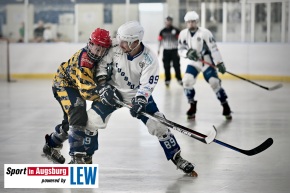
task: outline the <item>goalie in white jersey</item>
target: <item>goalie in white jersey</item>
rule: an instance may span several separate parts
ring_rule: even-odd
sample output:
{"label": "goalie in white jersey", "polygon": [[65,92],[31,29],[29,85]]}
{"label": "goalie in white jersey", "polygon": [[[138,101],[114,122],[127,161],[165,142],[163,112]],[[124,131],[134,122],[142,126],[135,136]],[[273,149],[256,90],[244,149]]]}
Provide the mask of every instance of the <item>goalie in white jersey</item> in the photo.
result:
{"label": "goalie in white jersey", "polygon": [[[194,170],[194,166],[189,162],[182,158],[180,154],[180,148],[174,136],[167,127],[159,122],[154,121],[144,116],[140,115],[140,112],[146,112],[150,114],[157,114],[160,116],[164,116],[159,111],[156,104],[152,98],[151,94],[159,79],[159,66],[158,59],[154,52],[147,47],[141,42],[144,34],[144,28],[136,21],[130,21],[118,27],[117,35],[117,39],[113,40],[113,45],[107,56],[102,59],[100,66],[103,66],[103,70],[99,71],[96,76],[98,86],[96,86],[102,102],[96,101],[92,104],[92,108],[88,110],[88,118],[87,129],[93,131],[106,128],[109,119],[112,113],[120,107],[117,104],[113,98],[118,98],[128,104],[132,104],[132,108],[130,110],[131,115],[140,119],[147,127],[150,134],[157,137],[163,149],[168,160],[172,160],[175,165],[186,173],[195,176],[197,175]],[[108,69],[106,64],[110,64]]]}
{"label": "goalie in white jersey", "polygon": [[197,26],[199,19],[198,15],[195,11],[191,11],[186,13],[184,19],[188,28],[180,32],[178,43],[178,52],[181,57],[185,59],[187,66],[185,74],[183,78],[183,86],[187,97],[190,104],[190,108],[187,113],[189,119],[195,119],[196,107],[197,101],[194,100],[195,95],[195,91],[193,87],[196,81],[198,74],[202,71],[205,79],[210,85],[215,93],[218,99],[223,107],[223,115],[228,119],[232,119],[231,112],[229,105],[228,105],[226,92],[224,90],[221,86],[221,81],[218,76],[216,69],[211,66],[202,63],[200,60],[203,60],[208,63],[215,65],[222,74],[226,72],[221,55],[218,49],[215,41],[211,32],[207,29]]}

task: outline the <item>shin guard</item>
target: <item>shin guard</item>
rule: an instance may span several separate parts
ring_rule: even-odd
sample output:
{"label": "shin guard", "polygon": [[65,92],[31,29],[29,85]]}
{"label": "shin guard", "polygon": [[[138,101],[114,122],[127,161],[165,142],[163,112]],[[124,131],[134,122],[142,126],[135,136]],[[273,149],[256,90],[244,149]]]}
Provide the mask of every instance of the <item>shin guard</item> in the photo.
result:
{"label": "shin guard", "polygon": [[60,124],[55,127],[55,132],[52,133],[50,137],[50,140],[48,141],[48,145],[52,147],[54,147],[58,146],[64,142],[64,141],[68,139],[68,135],[67,131],[64,130],[62,126],[62,124]]}
{"label": "shin guard", "polygon": [[85,152],[85,148],[84,144],[85,134],[84,130],[85,130],[83,126],[70,126],[69,133],[69,138],[68,136],[70,147],[70,151],[69,153],[71,156],[74,155],[75,152]]}
{"label": "shin guard", "polygon": [[86,130],[85,133],[85,137],[84,144],[85,150],[88,156],[89,155],[93,155],[96,150],[98,150],[98,134],[97,130],[96,133],[93,133],[88,130]]}
{"label": "shin guard", "polygon": [[177,142],[173,134],[169,133],[171,132],[169,130],[167,133],[160,138],[159,137],[159,141],[163,149],[168,160],[172,159],[176,153],[177,152],[180,150],[180,147]]}

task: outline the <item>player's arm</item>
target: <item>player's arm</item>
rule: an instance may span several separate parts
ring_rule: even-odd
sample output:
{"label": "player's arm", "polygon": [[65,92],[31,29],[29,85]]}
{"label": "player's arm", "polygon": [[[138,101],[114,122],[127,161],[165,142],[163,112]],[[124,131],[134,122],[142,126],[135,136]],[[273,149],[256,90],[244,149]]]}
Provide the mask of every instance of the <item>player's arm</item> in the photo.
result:
{"label": "player's arm", "polygon": [[218,68],[219,72],[224,73],[226,72],[226,68],[225,67],[220,53],[215,40],[212,34],[208,29],[204,34],[204,39],[210,51],[214,62]]}
{"label": "player's arm", "polygon": [[146,109],[146,107],[148,100],[152,93],[159,79],[159,67],[158,60],[152,58],[148,63],[144,65],[142,73],[140,79],[140,85],[135,96],[132,100],[132,107],[130,110],[131,115],[134,117],[140,118],[140,112],[144,112]]}
{"label": "player's arm", "polygon": [[188,43],[186,39],[187,35],[187,30],[184,30],[180,32],[178,39],[178,53],[181,57],[186,58],[187,58],[188,47]]}
{"label": "player's arm", "polygon": [[137,89],[136,97],[140,96],[144,96],[148,102],[148,99],[151,95],[155,87],[158,82],[159,78],[159,64],[157,59],[152,59],[152,61],[150,61],[146,64],[144,65],[142,73],[140,79],[140,85],[138,91]]}
{"label": "player's arm", "polygon": [[159,56],[161,46],[162,44],[163,39],[162,32],[164,30],[161,30],[158,37],[158,43],[159,41],[158,48],[158,54]]}
{"label": "player's arm", "polygon": [[180,30],[177,28],[175,28],[176,32],[176,39],[178,40],[180,34]]}
{"label": "player's arm", "polygon": [[106,105],[113,106],[117,106],[119,105],[115,102],[115,98],[116,98],[122,101],[122,98],[118,91],[114,87],[109,84],[108,83],[108,79],[109,81],[112,72],[113,56],[114,54],[112,48],[107,55],[99,62],[97,69],[96,78],[95,78],[97,86],[96,89],[96,93],[99,94],[102,103]]}

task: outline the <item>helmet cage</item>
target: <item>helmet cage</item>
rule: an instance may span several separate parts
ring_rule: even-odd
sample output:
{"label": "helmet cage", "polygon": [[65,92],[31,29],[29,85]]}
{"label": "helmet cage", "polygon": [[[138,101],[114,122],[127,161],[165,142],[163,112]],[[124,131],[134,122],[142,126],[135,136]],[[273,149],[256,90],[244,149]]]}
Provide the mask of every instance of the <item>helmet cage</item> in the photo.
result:
{"label": "helmet cage", "polygon": [[102,47],[101,45],[96,45],[92,43],[94,42],[90,41],[89,41],[87,45],[87,53],[89,58],[95,62],[97,62],[101,60],[105,55],[107,55],[109,48]]}
{"label": "helmet cage", "polygon": [[94,61],[95,62],[99,61],[107,54],[109,49],[111,46],[112,42],[110,38],[109,31],[99,28],[96,29],[96,30],[92,32],[86,47],[87,49],[87,53],[90,59]]}

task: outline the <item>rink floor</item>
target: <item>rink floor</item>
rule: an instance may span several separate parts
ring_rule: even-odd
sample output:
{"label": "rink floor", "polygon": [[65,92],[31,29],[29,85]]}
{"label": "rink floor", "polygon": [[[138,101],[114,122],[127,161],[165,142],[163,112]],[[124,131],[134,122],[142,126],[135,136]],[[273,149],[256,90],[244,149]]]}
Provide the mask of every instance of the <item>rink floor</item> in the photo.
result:
{"label": "rink floor", "polygon": [[[99,189],[4,189],[4,164],[49,164],[49,161],[41,157],[42,148],[44,144],[44,135],[53,131],[55,125],[61,122],[62,116],[61,110],[51,91],[51,80],[19,80],[13,83],[0,82],[0,161],[1,165],[0,172],[1,193],[16,193],[20,192],[35,193],[75,193],[79,192],[90,193],[98,192],[107,193],[127,192],[138,193],[243,193],[289,193],[290,187],[290,145],[289,141],[290,133],[290,83],[283,83],[283,87],[275,91],[267,91],[243,81],[239,80],[223,80],[223,86],[229,97],[229,103],[233,112],[233,121],[226,121],[222,115],[222,109],[210,87],[203,79],[199,79],[195,87],[197,92],[198,108],[195,121],[188,121],[185,115],[188,105],[182,89],[173,79],[169,89],[165,88],[163,81],[160,81],[155,90],[153,96],[161,112],[165,114],[168,119],[195,130],[205,133],[215,124],[218,131],[217,139],[243,149],[250,149],[260,144],[271,136],[275,142],[269,149],[252,157],[244,155],[214,143],[207,145],[173,130],[182,151],[182,156],[196,165],[196,171],[200,175],[196,178],[186,176],[174,166],[172,162],[166,160],[164,153],[157,139],[149,134],[145,126],[140,122],[130,116],[128,109],[124,108],[120,109],[113,114],[106,130],[99,131],[99,149],[94,156],[93,162],[99,165]],[[62,151],[69,162],[68,145],[66,142]],[[257,81],[266,86],[274,86],[277,82]]]}

